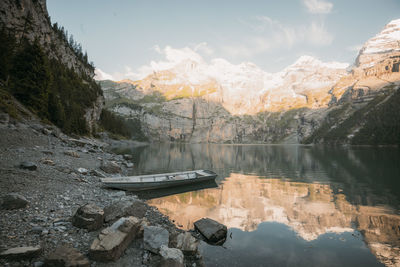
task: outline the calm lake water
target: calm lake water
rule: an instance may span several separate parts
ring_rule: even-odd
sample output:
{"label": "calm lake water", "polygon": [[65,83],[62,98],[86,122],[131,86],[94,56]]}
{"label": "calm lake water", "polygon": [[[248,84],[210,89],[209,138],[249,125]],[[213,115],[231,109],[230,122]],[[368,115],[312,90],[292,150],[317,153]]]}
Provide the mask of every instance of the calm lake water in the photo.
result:
{"label": "calm lake water", "polygon": [[148,202],[175,221],[178,227],[185,229],[193,228],[193,222],[203,217],[209,217],[227,225],[229,230],[227,242],[221,247],[202,245],[206,266],[396,266],[400,266],[400,151],[396,148],[343,148],[272,145],[194,145],[158,144],[138,149],[124,148],[123,153],[132,153],[136,164],[134,174],[169,172],[196,169],[209,169],[219,173],[215,184],[206,184],[202,190],[183,192],[195,188],[181,188],[175,192],[160,192],[147,196]]}

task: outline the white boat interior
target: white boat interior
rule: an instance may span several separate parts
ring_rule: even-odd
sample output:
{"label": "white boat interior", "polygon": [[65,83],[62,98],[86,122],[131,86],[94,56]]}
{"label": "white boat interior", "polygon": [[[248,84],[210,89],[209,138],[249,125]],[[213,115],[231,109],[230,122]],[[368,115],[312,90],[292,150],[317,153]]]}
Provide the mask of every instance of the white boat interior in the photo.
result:
{"label": "white boat interior", "polygon": [[132,176],[116,178],[104,178],[100,180],[105,183],[109,182],[112,183],[144,183],[161,182],[170,181],[187,180],[199,178],[204,176],[208,176],[213,175],[204,170],[197,170],[195,171],[180,172],[170,173],[158,174],[150,175]]}

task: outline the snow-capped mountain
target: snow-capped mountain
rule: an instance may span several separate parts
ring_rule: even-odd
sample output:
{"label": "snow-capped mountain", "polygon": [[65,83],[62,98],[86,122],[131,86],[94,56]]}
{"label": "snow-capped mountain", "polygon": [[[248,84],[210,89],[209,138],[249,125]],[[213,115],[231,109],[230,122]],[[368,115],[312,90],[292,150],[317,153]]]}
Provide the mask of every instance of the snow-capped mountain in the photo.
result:
{"label": "snow-capped mountain", "polygon": [[386,58],[388,54],[400,54],[400,19],[396,19],[391,21],[384,27],[382,31],[372,38],[367,41],[361,49],[356,61],[356,66],[364,69],[373,66],[381,60]]}
{"label": "snow-capped mountain", "polygon": [[285,110],[295,107],[319,107],[326,106],[329,101],[329,89],[345,74],[348,64],[335,62],[324,63],[310,56],[302,56],[294,63],[279,73],[267,73],[252,63],[243,63],[235,65],[223,59],[214,59],[208,64],[203,61],[185,60],[166,70],[155,72],[142,80],[133,82],[140,91],[147,92],[157,90],[164,94],[168,99],[197,96],[221,103],[232,114],[253,114],[263,111],[274,111]]}
{"label": "snow-capped mountain", "polygon": [[215,59],[207,62],[199,56],[179,54],[178,60],[154,62],[150,66],[153,72],[142,79],[137,81],[124,80],[119,82],[105,81],[101,82],[108,108],[120,115],[140,121],[145,136],[152,140],[191,142],[241,143],[274,142],[296,143],[301,142],[319,142],[327,137],[327,142],[351,142],[352,138],[356,138],[368,121],[367,114],[378,111],[373,109],[387,100],[387,96],[396,91],[400,83],[400,43],[398,39],[400,31],[400,19],[389,23],[382,32],[366,42],[355,63],[350,67],[346,63],[330,62],[326,63],[310,56],[303,56],[291,65],[277,73],[268,73],[251,63],[233,64],[223,59]]}

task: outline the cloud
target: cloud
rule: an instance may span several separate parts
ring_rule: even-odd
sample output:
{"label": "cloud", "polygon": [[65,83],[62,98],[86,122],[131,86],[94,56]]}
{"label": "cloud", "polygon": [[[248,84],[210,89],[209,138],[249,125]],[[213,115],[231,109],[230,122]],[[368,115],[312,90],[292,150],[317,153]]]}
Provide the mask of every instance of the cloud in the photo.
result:
{"label": "cloud", "polygon": [[204,42],[201,42],[203,43],[196,44],[192,47],[184,47],[179,49],[168,46],[161,48],[157,45],[153,46],[152,49],[162,56],[162,59],[158,61],[151,61],[148,65],[144,65],[138,68],[134,69],[129,66],[125,66],[123,72],[116,72],[111,75],[104,72],[100,69],[96,69],[96,74],[95,79],[100,80],[108,79],[117,81],[124,79],[139,80],[144,78],[150,74],[154,72],[165,70],[172,68],[182,62],[188,60],[200,63],[203,63],[204,61],[200,53],[211,55],[215,51]]}
{"label": "cloud", "polygon": [[95,70],[95,74],[94,79],[97,80],[114,80],[114,77],[111,75],[102,71],[101,69],[97,68]]}
{"label": "cloud", "polygon": [[330,13],[333,7],[333,4],[327,1],[321,0],[302,0],[303,4],[307,7],[308,11],[309,12],[315,14],[326,14]]}
{"label": "cloud", "polygon": [[362,44],[358,44],[356,45],[348,46],[346,49],[349,51],[354,52],[358,52],[362,49],[363,45]]}
{"label": "cloud", "polygon": [[294,26],[286,25],[278,21],[266,16],[258,16],[251,22],[240,20],[241,23],[251,28],[256,34],[246,38],[246,41],[239,44],[231,44],[221,46],[221,50],[227,55],[238,58],[243,57],[248,58],[264,52],[268,52],[278,48],[282,48],[291,49],[293,46],[301,44],[307,44],[313,46],[323,46],[331,44],[334,38],[332,34],[328,32],[323,22],[312,21],[309,25],[298,25]]}
{"label": "cloud", "polygon": [[214,49],[212,49],[206,42],[202,42],[200,43],[196,45],[195,44],[194,51],[197,52],[202,53],[208,56],[213,55],[214,53]]}
{"label": "cloud", "polygon": [[327,45],[331,44],[334,38],[332,34],[331,34],[325,29],[324,24],[313,22],[312,22],[310,26],[305,30],[305,37],[307,42],[314,45],[320,46]]}

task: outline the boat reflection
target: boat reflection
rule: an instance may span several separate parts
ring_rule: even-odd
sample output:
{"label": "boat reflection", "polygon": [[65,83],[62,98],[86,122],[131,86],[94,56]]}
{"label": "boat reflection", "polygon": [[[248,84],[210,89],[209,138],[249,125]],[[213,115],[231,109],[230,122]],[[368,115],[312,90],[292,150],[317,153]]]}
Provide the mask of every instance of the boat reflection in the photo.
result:
{"label": "boat reflection", "polygon": [[206,181],[193,184],[178,186],[168,188],[154,189],[155,190],[137,191],[133,193],[142,199],[151,199],[164,197],[183,193],[188,192],[210,188],[217,188],[218,186],[215,180],[208,180],[210,181]]}
{"label": "boat reflection", "polygon": [[156,207],[185,229],[193,228],[193,222],[203,217],[210,217],[232,228],[250,232],[256,230],[262,222],[274,222],[284,224],[295,231],[299,237],[306,241],[313,241],[325,234],[332,233],[339,234],[356,231],[362,234],[364,241],[371,251],[380,261],[388,266],[398,266],[400,262],[400,217],[395,210],[387,206],[373,206],[350,203],[340,188],[331,184],[296,182],[280,179],[269,179],[260,176],[232,173],[216,188],[208,189],[163,197],[149,200],[148,203]]}

